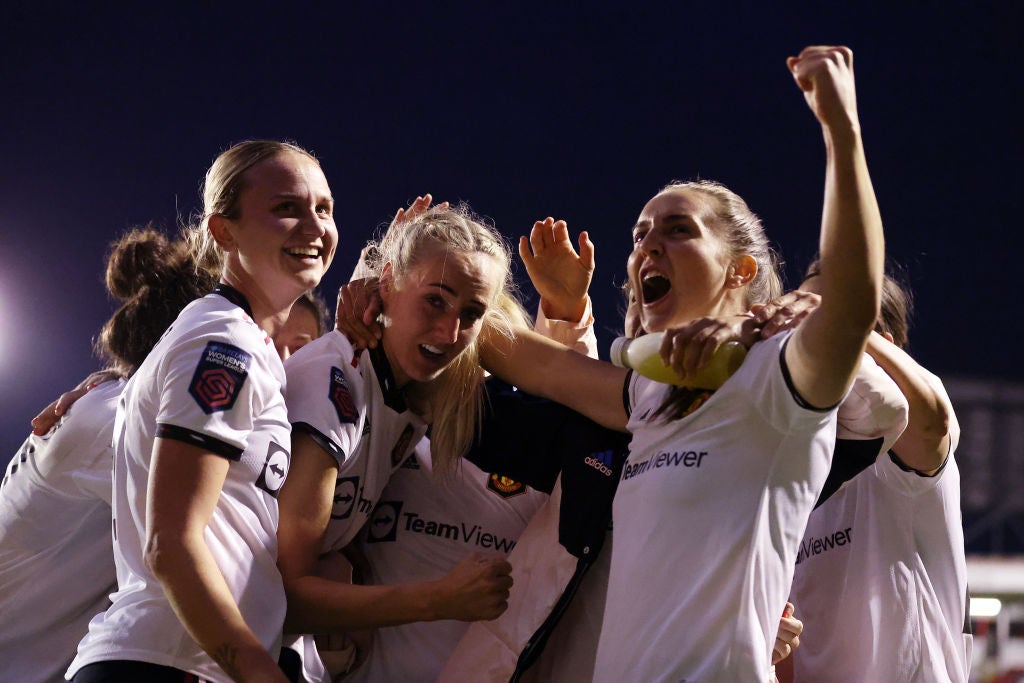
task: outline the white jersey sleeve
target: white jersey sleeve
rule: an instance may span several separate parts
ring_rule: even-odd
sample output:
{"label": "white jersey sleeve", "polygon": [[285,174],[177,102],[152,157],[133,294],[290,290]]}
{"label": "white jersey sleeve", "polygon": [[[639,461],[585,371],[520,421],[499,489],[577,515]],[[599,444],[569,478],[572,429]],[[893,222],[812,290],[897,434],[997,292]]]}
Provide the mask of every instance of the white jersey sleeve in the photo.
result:
{"label": "white jersey sleeve", "polygon": [[363,380],[358,369],[358,361],[351,345],[342,333],[336,330],[312,342],[288,359],[286,370],[289,388],[286,394],[290,421],[294,428],[307,432],[329,453],[334,456],[340,467],[355,451],[365,422],[368,402]]}
{"label": "white jersey sleeve", "polygon": [[837,413],[837,439],[864,440],[881,438],[882,442],[879,451],[883,453],[889,450],[899,437],[907,425],[908,413],[907,401],[897,385],[871,357],[864,353],[850,391],[839,407]]}

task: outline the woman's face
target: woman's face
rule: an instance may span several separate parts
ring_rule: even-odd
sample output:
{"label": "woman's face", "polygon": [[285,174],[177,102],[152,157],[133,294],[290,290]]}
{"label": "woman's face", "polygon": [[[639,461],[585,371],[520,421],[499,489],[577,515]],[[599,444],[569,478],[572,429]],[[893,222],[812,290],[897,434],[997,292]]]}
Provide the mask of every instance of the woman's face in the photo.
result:
{"label": "woman's face", "polygon": [[627,261],[628,278],[637,298],[640,321],[645,331],[656,332],[682,325],[699,317],[735,312],[727,308],[731,298],[726,283],[731,259],[728,248],[717,232],[711,200],[698,192],[689,190],[670,190],[658,194],[647,203],[633,229],[634,248]]}
{"label": "woman's face", "polygon": [[264,297],[276,305],[279,299],[287,306],[303,292],[316,286],[332,261],[338,238],[333,216],[333,201],[327,181],[318,164],[304,155],[285,151],[262,161],[245,172],[245,186],[239,199],[239,217],[229,223],[235,244],[228,254],[228,269],[243,283],[253,283]]}
{"label": "woman's face", "polygon": [[464,350],[478,337],[482,324],[482,320],[497,292],[501,276],[499,263],[490,256],[477,252],[472,253],[450,250],[441,245],[432,245],[408,272],[396,279],[391,278],[390,265],[386,265],[381,284],[381,296],[389,323],[384,332],[382,343],[399,386],[412,382],[426,382],[434,379]]}

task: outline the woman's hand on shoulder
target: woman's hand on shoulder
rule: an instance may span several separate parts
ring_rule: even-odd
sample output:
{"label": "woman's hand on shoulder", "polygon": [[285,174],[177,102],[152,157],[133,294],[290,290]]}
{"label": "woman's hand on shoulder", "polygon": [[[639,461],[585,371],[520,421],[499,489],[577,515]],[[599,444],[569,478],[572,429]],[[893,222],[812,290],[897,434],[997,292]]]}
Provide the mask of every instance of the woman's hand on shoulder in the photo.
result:
{"label": "woman's hand on shoulder", "polygon": [[540,296],[542,309],[545,316],[552,320],[563,320],[578,322],[582,317],[586,308],[588,291],[595,267],[594,246],[585,230],[578,237],[579,250],[578,254],[570,239],[566,222],[549,217],[541,221],[536,221],[528,239],[524,235],[519,242],[519,253],[534,286]]}
{"label": "woman's hand on shoulder", "polygon": [[31,421],[33,435],[41,436],[51,430],[63,415],[67,413],[75,402],[95,387],[105,382],[119,379],[125,375],[112,367],[92,373],[75,388],[64,393],[57,399],[49,404],[35,417]]}
{"label": "woman's hand on shoulder", "polygon": [[750,311],[755,321],[761,325],[760,338],[767,339],[781,332],[795,328],[814,310],[821,304],[821,296],[815,293],[798,290],[793,290],[766,304],[756,304],[751,307]]}

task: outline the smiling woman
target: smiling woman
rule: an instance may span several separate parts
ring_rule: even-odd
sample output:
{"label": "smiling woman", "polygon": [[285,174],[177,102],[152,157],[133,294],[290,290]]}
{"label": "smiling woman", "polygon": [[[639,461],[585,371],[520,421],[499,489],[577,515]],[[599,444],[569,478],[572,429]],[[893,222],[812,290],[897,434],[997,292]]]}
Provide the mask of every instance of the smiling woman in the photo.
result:
{"label": "smiling woman", "polygon": [[114,432],[114,552],[119,585],[106,612],[94,618],[69,671],[76,681],[182,680],[183,672],[218,683],[234,680],[281,682],[287,680],[277,664],[286,601],[276,561],[277,495],[288,468],[289,430],[282,390],[285,372],[270,338],[282,326],[297,296],[316,285],[331,261],[337,241],[330,189],[316,159],[296,145],[272,141],[252,141],[238,144],[220,155],[207,173],[204,192],[205,214],[189,234],[196,264],[221,280],[214,292],[190,304],[172,324],[123,391]]}
{"label": "smiling woman", "polygon": [[[482,373],[478,365],[476,340],[485,321],[505,329],[504,316],[522,311],[505,305],[510,301],[509,250],[498,233],[465,210],[440,207],[428,210],[425,203],[394,221],[376,248],[375,274],[379,276],[385,326],[379,346],[359,353],[340,331],[334,331],[302,349],[287,361],[289,419],[292,423],[292,467],[281,494],[280,565],[288,596],[288,630],[297,633],[330,633],[440,619],[492,619],[504,610],[510,583],[508,562],[470,555],[439,580],[386,585],[351,585],[319,576],[317,559],[346,547],[367,521],[390,475],[404,462],[430,426],[433,463],[442,471],[469,448],[480,407]],[[310,636],[295,644],[303,655],[304,675],[310,681],[330,680]]]}

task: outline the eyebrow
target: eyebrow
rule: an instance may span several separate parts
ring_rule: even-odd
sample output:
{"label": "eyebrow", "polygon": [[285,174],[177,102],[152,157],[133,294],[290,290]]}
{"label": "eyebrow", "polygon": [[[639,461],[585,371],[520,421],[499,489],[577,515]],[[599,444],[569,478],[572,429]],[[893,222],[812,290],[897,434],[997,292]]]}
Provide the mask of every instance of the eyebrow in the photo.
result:
{"label": "eyebrow", "polygon": [[[307,195],[288,192],[281,193],[277,193],[271,196],[271,200],[287,199],[296,200],[301,200],[305,199]],[[328,195],[327,196],[318,198],[317,201],[327,201],[333,204],[335,199],[332,196]]]}
{"label": "eyebrow", "polygon": [[[696,222],[692,215],[688,214],[671,214],[666,216],[662,220],[662,222],[669,222],[673,221],[694,223]],[[641,227],[647,227],[652,225],[652,221],[648,220],[640,220],[634,225],[633,229]]]}
{"label": "eyebrow", "polygon": [[[449,286],[442,282],[437,282],[433,283],[428,283],[427,287],[436,287],[447,292],[453,296],[457,296],[457,292]],[[473,299],[471,302],[476,304],[486,309],[487,303],[479,299]]]}

